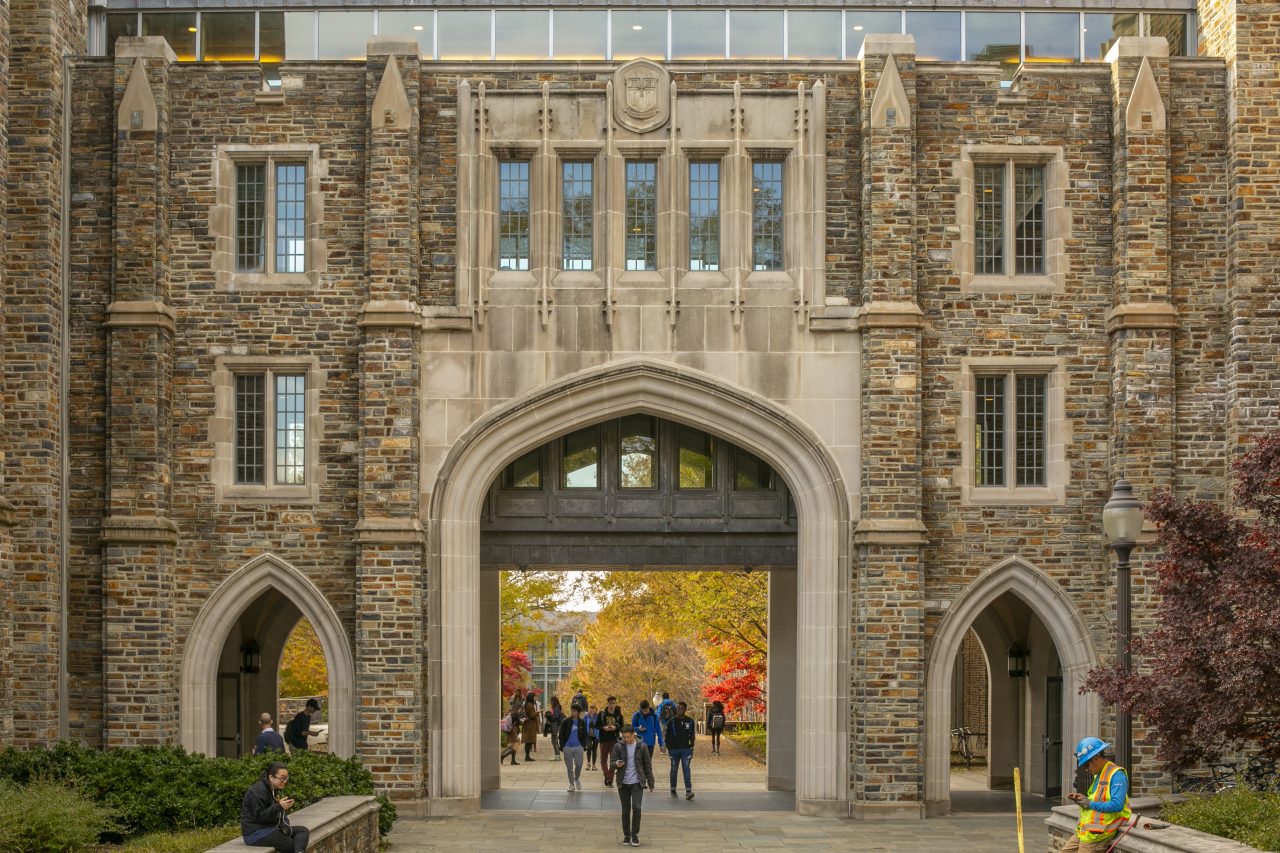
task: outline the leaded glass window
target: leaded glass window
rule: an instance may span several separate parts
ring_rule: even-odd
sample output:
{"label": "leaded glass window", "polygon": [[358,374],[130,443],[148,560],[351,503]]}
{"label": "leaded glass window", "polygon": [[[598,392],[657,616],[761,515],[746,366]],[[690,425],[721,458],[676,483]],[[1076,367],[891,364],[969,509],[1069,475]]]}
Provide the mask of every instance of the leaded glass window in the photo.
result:
{"label": "leaded glass window", "polygon": [[504,161],[499,163],[499,270],[528,270],[530,266],[530,202],[529,161]]}
{"label": "leaded glass window", "polygon": [[591,270],[593,257],[593,227],[594,209],[593,186],[593,163],[589,161],[571,161],[562,164],[562,182],[563,204],[562,213],[563,235],[563,270]]}
{"label": "leaded glass window", "polygon": [[619,487],[626,489],[650,489],[656,486],[657,433],[655,419],[645,415],[633,415],[621,419],[619,423]]}
{"label": "leaded glass window", "polygon": [[1037,487],[1047,485],[1047,376],[1040,374],[1011,373],[996,375],[975,376],[975,485],[979,487]]}
{"label": "leaded glass window", "polygon": [[720,163],[713,161],[697,161],[689,164],[689,189],[690,209],[689,213],[690,247],[689,269],[693,271],[720,270]]}
{"label": "leaded glass window", "polygon": [[562,462],[561,487],[568,489],[599,489],[599,468],[600,452],[599,429],[595,427],[590,427],[571,434],[562,439]]}
{"label": "leaded glass window", "polygon": [[981,163],[974,166],[974,270],[976,275],[1009,276],[1043,276],[1046,270],[1045,243],[1046,233],[1045,166],[1036,164],[1019,164],[1011,161],[1002,163]]}
{"label": "leaded glass window", "polygon": [[680,426],[677,431],[679,477],[678,486],[682,489],[710,489],[715,487],[714,439],[708,434],[692,428]]}
{"label": "leaded glass window", "polygon": [[540,448],[523,455],[508,465],[504,471],[503,482],[504,488],[517,489],[542,489],[542,450]]}
{"label": "leaded glass window", "polygon": [[235,375],[235,446],[234,451],[236,484],[267,485],[270,471],[270,485],[306,485],[306,380],[304,374],[264,372],[239,374]]}
{"label": "leaded glass window", "polygon": [[626,270],[633,271],[656,270],[657,220],[657,202],[656,161],[629,161],[625,163],[626,183],[625,189]]}
{"label": "leaded glass window", "polygon": [[307,170],[303,163],[263,162],[236,163],[235,232],[236,272],[253,273],[306,273],[306,194]]}
{"label": "leaded glass window", "polygon": [[779,270],[783,268],[783,163],[779,161],[754,162],[752,169],[752,268],[757,271],[768,270]]}

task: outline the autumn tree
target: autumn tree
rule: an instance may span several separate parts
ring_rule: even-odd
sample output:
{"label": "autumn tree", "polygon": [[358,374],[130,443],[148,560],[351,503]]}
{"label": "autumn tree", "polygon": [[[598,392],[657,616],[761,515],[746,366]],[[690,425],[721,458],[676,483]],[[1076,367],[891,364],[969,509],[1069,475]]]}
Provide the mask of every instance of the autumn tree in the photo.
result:
{"label": "autumn tree", "polygon": [[282,654],[279,676],[279,694],[285,697],[327,697],[328,691],[327,668],[322,646],[311,623],[304,616],[298,622],[289,635]]}
{"label": "autumn tree", "polygon": [[602,610],[599,617],[585,632],[581,641],[583,654],[570,679],[584,690],[585,694],[601,705],[605,696],[614,695],[626,711],[634,710],[642,699],[650,699],[656,691],[669,691],[673,698],[687,697],[689,702],[699,694],[704,675],[705,659],[695,644],[686,639],[661,637],[652,632],[623,609],[611,603]]}
{"label": "autumn tree", "polygon": [[538,627],[547,614],[563,607],[567,599],[559,573],[547,571],[527,571],[523,572],[502,572],[500,582],[500,617],[501,647],[504,652],[514,649],[528,650],[540,644],[549,636]]}
{"label": "autumn tree", "polygon": [[1144,718],[1156,731],[1160,756],[1173,770],[1216,758],[1252,744],[1271,758],[1280,758],[1280,577],[1280,433],[1263,440],[1234,464],[1236,504],[1252,517],[1236,517],[1214,504],[1180,500],[1167,493],[1157,494],[1144,510],[1159,526],[1159,542],[1164,552],[1155,565],[1159,596],[1156,629],[1134,641],[1133,652],[1144,660],[1139,670],[1127,674],[1118,663],[1092,670],[1084,687]]}
{"label": "autumn tree", "polygon": [[765,707],[764,687],[767,670],[764,655],[750,647],[732,640],[726,640],[713,644],[718,661],[710,666],[711,671],[703,690],[704,697],[709,701],[721,701],[729,714],[749,708],[763,711]]}
{"label": "autumn tree", "polygon": [[510,649],[502,653],[501,661],[502,679],[502,695],[505,699],[511,697],[518,691],[524,692],[528,687],[530,683],[529,679],[532,671],[532,663],[528,654],[523,649]]}

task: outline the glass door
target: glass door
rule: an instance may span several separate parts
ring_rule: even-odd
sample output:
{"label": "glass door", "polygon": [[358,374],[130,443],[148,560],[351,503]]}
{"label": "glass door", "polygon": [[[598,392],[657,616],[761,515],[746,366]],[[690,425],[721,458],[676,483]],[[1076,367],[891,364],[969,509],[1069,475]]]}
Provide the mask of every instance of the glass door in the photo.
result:
{"label": "glass door", "polygon": [[1063,679],[1060,675],[1047,678],[1046,691],[1046,718],[1044,743],[1046,776],[1045,785],[1046,798],[1060,798],[1062,794],[1063,764]]}

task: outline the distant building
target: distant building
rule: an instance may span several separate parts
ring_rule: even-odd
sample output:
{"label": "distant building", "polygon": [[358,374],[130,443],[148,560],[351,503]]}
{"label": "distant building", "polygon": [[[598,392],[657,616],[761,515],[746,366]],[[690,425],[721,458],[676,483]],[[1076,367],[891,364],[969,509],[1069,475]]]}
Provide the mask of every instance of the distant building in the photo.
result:
{"label": "distant building", "polygon": [[[544,705],[557,690],[559,683],[568,676],[580,660],[581,654],[579,639],[588,626],[594,621],[596,614],[589,612],[556,612],[547,615],[538,626],[549,635],[541,645],[534,645],[527,650],[533,663],[532,678],[534,687],[540,690]],[[559,696],[564,706],[568,706],[570,696]]]}

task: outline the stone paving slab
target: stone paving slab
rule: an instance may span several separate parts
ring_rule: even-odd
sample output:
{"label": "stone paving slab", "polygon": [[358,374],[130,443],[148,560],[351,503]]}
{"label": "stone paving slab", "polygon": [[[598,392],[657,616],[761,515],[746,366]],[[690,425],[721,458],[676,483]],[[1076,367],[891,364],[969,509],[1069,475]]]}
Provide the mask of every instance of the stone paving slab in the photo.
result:
{"label": "stone paving slab", "polygon": [[[1017,853],[1015,821],[1011,815],[946,817],[920,821],[861,821],[804,817],[790,813],[701,812],[691,813],[651,812],[646,808],[640,835],[643,849],[676,851],[798,851],[860,853]],[[482,812],[476,815],[432,820],[399,820],[389,838],[388,853],[419,853],[429,851],[551,853],[622,849],[619,816],[594,813]],[[1025,823],[1026,852],[1043,853],[1049,844],[1043,820],[1035,817]]]}

